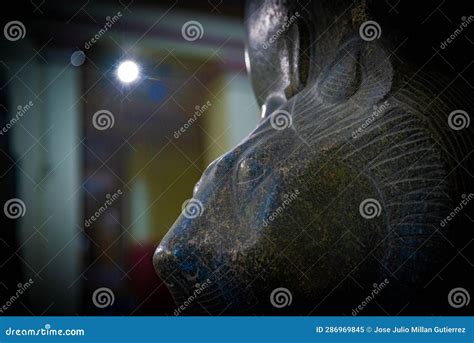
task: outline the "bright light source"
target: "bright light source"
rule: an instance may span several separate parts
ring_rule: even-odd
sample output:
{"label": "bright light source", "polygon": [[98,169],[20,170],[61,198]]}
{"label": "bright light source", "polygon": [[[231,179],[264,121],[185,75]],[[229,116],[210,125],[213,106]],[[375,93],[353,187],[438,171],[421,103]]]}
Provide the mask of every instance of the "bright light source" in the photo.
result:
{"label": "bright light source", "polygon": [[129,83],[134,81],[138,78],[139,74],[139,70],[138,66],[135,62],[131,61],[123,61],[119,66],[117,70],[117,75],[120,80],[125,83]]}

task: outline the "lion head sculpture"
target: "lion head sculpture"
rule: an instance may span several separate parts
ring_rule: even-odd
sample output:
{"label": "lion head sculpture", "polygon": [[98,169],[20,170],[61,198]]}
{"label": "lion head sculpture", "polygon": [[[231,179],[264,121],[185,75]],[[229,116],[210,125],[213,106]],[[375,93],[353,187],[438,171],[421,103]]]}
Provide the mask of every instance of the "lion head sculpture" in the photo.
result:
{"label": "lion head sculpture", "polygon": [[242,143],[210,164],[195,187],[193,198],[159,245],[154,256],[155,268],[172,293],[178,306],[186,305],[186,313],[205,314],[357,314],[364,300],[367,314],[395,314],[411,303],[406,313],[446,313],[446,296],[451,286],[438,280],[437,275],[459,247],[456,242],[471,239],[461,219],[445,220],[461,200],[472,198],[472,130],[468,127],[457,129],[472,100],[460,81],[422,68],[411,61],[409,52],[397,46],[403,39],[380,17],[371,17],[378,9],[369,1],[267,1],[250,1],[247,7],[247,66],[262,113],[261,121]]}

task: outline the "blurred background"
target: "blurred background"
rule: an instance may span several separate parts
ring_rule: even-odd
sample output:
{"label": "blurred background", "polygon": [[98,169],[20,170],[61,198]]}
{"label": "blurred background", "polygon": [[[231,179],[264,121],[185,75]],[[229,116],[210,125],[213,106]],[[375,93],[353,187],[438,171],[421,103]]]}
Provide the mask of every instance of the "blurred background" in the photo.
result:
{"label": "blurred background", "polygon": [[[193,186],[209,163],[236,144],[254,128],[259,118],[259,111],[245,70],[243,4],[238,0],[170,1],[157,0],[57,1],[32,0],[9,2],[8,9],[2,9],[3,34],[0,38],[0,178],[2,215],[0,221],[0,307],[3,315],[167,315],[172,315],[175,306],[164,284],[157,277],[152,266],[152,255],[156,246],[180,213],[183,202],[192,197]],[[135,60],[141,71],[136,82],[126,84],[117,79],[116,68],[125,60]],[[103,307],[92,295],[105,287],[113,304]]]}

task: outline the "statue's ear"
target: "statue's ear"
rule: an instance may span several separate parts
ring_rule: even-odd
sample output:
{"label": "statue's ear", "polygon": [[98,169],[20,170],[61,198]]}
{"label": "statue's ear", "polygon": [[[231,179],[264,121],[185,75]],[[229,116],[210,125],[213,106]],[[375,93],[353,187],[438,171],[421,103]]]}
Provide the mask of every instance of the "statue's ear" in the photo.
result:
{"label": "statue's ear", "polygon": [[247,25],[247,44],[246,59],[247,67],[258,102],[262,107],[262,116],[267,116],[282,104],[299,92],[306,85],[311,53],[309,31],[302,13],[291,10],[292,6],[277,5],[271,1],[260,2],[256,1],[249,1],[247,5],[246,17]]}
{"label": "statue's ear", "polygon": [[288,25],[284,33],[275,41],[276,48],[281,59],[281,72],[284,77],[281,84],[280,92],[269,93],[262,108],[262,118],[269,115],[288,100],[301,91],[306,85],[308,80],[309,68],[311,58],[309,31],[303,19],[299,15],[295,14],[284,25]]}
{"label": "statue's ear", "polygon": [[350,100],[361,106],[369,106],[374,104],[385,96],[389,91],[392,85],[393,72],[393,68],[388,56],[383,49],[375,43],[371,43],[365,42],[358,38],[354,38],[340,48],[336,54],[334,61],[326,68],[322,72],[316,85],[318,94],[325,102],[332,103],[338,103]]}
{"label": "statue's ear", "polygon": [[284,40],[285,48],[288,53],[289,65],[288,76],[289,74],[289,83],[285,90],[285,94],[288,99],[299,92],[306,86],[308,79],[311,56],[309,30],[306,23],[302,17],[297,16],[289,28]]}

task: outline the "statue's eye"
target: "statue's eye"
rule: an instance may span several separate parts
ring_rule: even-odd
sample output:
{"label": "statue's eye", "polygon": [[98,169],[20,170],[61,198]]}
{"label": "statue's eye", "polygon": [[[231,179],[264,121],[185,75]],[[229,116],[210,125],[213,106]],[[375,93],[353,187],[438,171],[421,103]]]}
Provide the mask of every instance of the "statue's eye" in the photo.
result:
{"label": "statue's eye", "polygon": [[230,170],[234,170],[235,162],[235,155],[231,152],[218,158],[209,164],[199,180],[195,185],[193,189],[193,198],[203,184],[203,189],[208,191],[213,188],[218,186],[219,182],[223,180],[228,175]]}
{"label": "statue's eye", "polygon": [[247,157],[240,162],[237,175],[237,179],[238,179],[237,183],[240,184],[249,184],[249,183],[253,184],[259,180],[265,175],[265,171],[261,160],[253,157]]}

